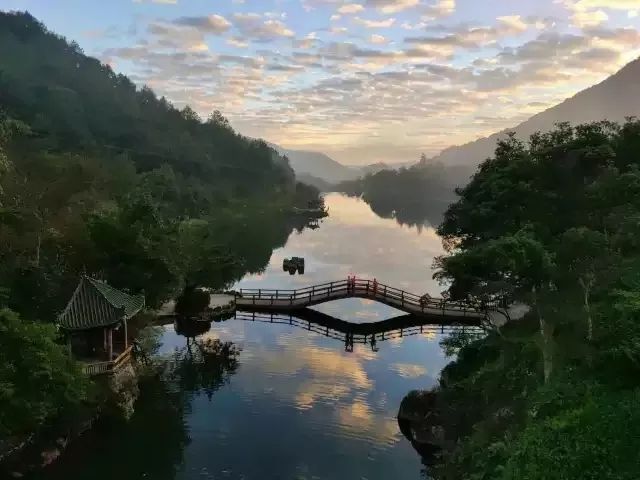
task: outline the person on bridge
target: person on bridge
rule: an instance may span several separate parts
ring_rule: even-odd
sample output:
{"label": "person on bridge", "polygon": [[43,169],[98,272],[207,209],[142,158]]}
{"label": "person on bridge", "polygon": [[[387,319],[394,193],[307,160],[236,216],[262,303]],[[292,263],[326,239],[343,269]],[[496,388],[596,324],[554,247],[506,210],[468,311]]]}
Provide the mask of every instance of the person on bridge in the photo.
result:
{"label": "person on bridge", "polygon": [[375,296],[377,294],[378,284],[377,280],[378,279],[374,278],[373,283],[373,295]]}

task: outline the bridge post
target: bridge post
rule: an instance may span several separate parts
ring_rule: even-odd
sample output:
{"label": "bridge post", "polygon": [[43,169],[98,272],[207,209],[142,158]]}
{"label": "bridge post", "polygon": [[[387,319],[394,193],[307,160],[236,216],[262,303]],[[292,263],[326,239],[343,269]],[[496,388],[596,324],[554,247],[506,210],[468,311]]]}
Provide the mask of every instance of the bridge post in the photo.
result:
{"label": "bridge post", "polygon": [[404,308],[404,291],[401,291],[401,303]]}
{"label": "bridge post", "polygon": [[261,289],[259,289],[258,298],[261,298]]}

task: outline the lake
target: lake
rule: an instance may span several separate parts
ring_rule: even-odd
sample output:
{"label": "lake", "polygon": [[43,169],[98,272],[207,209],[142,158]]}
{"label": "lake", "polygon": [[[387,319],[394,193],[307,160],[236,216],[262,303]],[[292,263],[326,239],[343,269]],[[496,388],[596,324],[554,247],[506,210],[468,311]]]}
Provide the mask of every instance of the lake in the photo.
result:
{"label": "lake", "polygon": [[[432,332],[377,342],[376,348],[360,343],[348,352],[343,341],[295,325],[234,319],[213,323],[210,330],[193,340],[177,334],[172,324],[153,328],[149,334],[156,345],[156,357],[167,358],[208,339],[234,343],[241,350],[235,364],[213,374],[216,379],[195,375],[169,378],[161,375],[143,379],[134,415],[128,420],[113,419],[86,435],[51,469],[42,476],[47,479],[143,479],[419,479],[424,468],[418,455],[399,430],[396,415],[402,398],[412,389],[432,387],[448,361],[439,345],[440,334]],[[335,194],[328,194],[325,199],[331,215],[322,221],[319,228],[293,232],[283,247],[275,249],[264,272],[243,277],[234,288],[293,288],[347,278],[348,274],[371,279],[418,294],[439,295],[440,288],[432,278],[431,264],[434,257],[442,253],[441,241],[431,227],[414,228],[377,216],[364,201]],[[313,307],[324,313],[350,322],[364,323],[401,315],[400,311],[368,300],[348,299]],[[305,275],[290,275],[282,270],[282,259],[293,256],[305,257]]]}

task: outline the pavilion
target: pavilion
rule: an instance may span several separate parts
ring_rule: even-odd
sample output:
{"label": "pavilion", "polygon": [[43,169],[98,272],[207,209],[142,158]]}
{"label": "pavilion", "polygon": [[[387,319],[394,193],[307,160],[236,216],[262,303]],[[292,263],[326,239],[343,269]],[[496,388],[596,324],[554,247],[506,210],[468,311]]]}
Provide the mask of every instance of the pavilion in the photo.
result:
{"label": "pavilion", "polygon": [[[133,296],[112,287],[105,282],[91,278],[83,275],[68,304],[58,318],[59,325],[67,334],[72,352],[81,360],[92,362],[98,361],[109,364],[130,350],[129,345],[127,322],[145,307],[145,300],[143,295]],[[104,371],[109,370],[111,365],[106,365]]]}

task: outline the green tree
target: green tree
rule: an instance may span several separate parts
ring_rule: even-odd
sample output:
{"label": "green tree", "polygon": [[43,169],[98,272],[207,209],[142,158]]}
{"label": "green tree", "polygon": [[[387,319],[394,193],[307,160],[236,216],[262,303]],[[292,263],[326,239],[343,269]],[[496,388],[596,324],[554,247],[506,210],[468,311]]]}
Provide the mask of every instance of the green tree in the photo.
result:
{"label": "green tree", "polygon": [[87,398],[88,390],[88,380],[80,371],[79,367],[71,360],[65,347],[58,343],[59,338],[53,326],[23,320],[15,312],[5,309],[0,311],[0,437],[25,434],[37,429],[50,420],[69,412]]}

